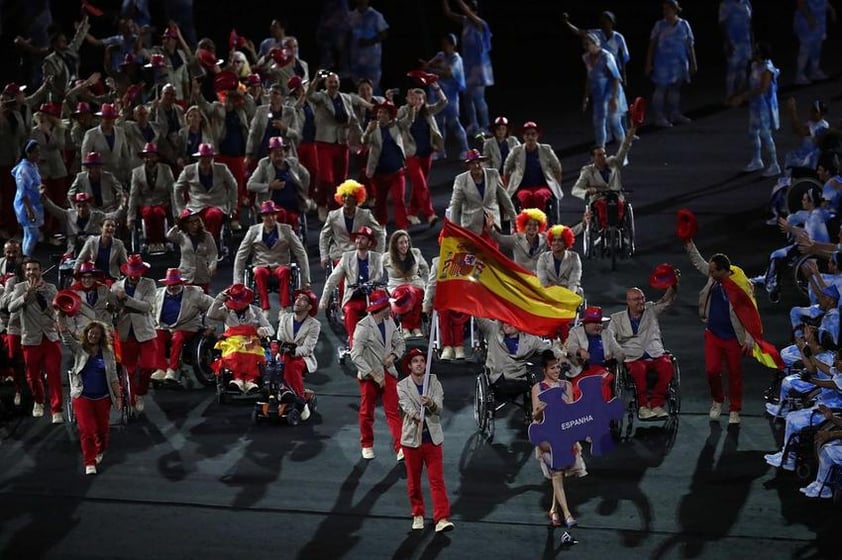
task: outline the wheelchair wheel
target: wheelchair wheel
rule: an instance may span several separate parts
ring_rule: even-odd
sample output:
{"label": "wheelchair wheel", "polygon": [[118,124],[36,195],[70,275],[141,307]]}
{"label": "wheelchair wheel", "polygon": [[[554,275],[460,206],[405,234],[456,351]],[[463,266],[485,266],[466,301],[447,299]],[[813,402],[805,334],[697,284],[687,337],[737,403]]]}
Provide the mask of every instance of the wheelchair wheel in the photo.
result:
{"label": "wheelchair wheel", "polygon": [[675,357],[671,353],[670,357],[673,370],[673,376],[668,387],[667,396],[668,411],[670,415],[676,417],[680,414],[681,408],[680,381],[680,368],[678,362]]}
{"label": "wheelchair wheel", "polygon": [[618,442],[628,438],[631,433],[633,425],[635,411],[635,399],[633,393],[627,390],[625,374],[626,374],[621,367],[615,373],[613,388],[614,397],[618,399],[623,405],[624,410],[622,415],[619,419],[610,421],[610,428],[613,438]]}
{"label": "wheelchair wheel", "polygon": [[286,415],[286,420],[289,426],[298,426],[300,422],[300,413],[297,408],[291,407]]}
{"label": "wheelchair wheel", "polygon": [[194,347],[194,355],[193,372],[197,381],[204,386],[209,387],[217,383],[217,377],[211,366],[213,359],[213,351],[216,340],[216,336],[200,333],[196,336],[199,338]]}
{"label": "wheelchair wheel", "polygon": [[583,245],[583,255],[586,259],[590,259],[593,255],[594,233],[594,229],[589,220],[584,228],[582,241]]}
{"label": "wheelchair wheel", "polygon": [[482,433],[487,440],[492,440],[495,432],[494,409],[494,400],[491,391],[487,374],[483,372],[476,377],[474,408],[474,418],[480,433]]}
{"label": "wheelchair wheel", "polygon": [[[810,260],[814,260],[817,258],[812,255],[801,255],[792,266],[793,282],[803,296],[809,296],[809,281],[802,271],[802,266]],[[826,272],[826,270],[821,270],[825,267],[822,266],[824,261],[818,261],[819,263],[820,272]]]}
{"label": "wheelchair wheel", "polygon": [[121,372],[121,388],[123,405],[121,411],[121,422],[124,426],[128,424],[131,419],[135,414],[134,409],[131,404],[134,396],[131,389],[130,378],[129,371],[119,365]]}
{"label": "wheelchair wheel", "polygon": [[791,214],[801,210],[802,208],[802,198],[804,193],[811,188],[818,188],[820,191],[823,187],[823,184],[815,178],[809,177],[803,177],[793,180],[787,191],[786,195],[787,211]]}
{"label": "wheelchair wheel", "polygon": [[626,211],[624,219],[625,224],[624,228],[628,238],[628,243],[625,243],[625,257],[630,258],[635,254],[635,226],[633,208],[630,202],[626,201]]}
{"label": "wheelchair wheel", "polygon": [[606,246],[610,252],[611,262],[611,270],[616,271],[616,264],[619,253],[622,251],[622,241],[618,227],[611,227],[607,228],[606,235],[607,239]]}
{"label": "wheelchair wheel", "polygon": [[815,474],[815,470],[813,466],[810,462],[806,461],[801,461],[796,467],[795,474],[799,480],[810,480],[814,478]]}

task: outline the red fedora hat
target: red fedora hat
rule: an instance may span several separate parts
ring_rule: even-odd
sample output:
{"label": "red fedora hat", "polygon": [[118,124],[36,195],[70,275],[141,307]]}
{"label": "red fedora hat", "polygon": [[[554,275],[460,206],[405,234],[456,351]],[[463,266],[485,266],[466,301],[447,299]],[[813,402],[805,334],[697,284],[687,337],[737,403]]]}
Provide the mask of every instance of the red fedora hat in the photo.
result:
{"label": "red fedora hat", "polygon": [[159,154],[157,144],[153,142],[147,142],[139,153],[139,155],[143,156],[152,154],[156,155]]}
{"label": "red fedora hat", "polygon": [[422,69],[415,69],[415,70],[408,71],[406,75],[414,80],[422,86],[428,86],[438,81],[440,77],[436,74],[428,72]]}
{"label": "red fedora hat", "polygon": [[91,108],[89,103],[82,101],[78,102],[74,111],[72,114],[74,116],[78,116],[84,114],[91,114]]}
{"label": "red fedora hat", "polygon": [[400,285],[392,291],[391,305],[393,314],[401,316],[405,315],[411,311],[415,306],[417,302],[414,293],[409,285]]}
{"label": "red fedora hat", "polygon": [[521,134],[522,134],[529,130],[535,130],[539,137],[542,133],[542,129],[538,126],[536,122],[532,121],[527,121],[522,125],[521,130]]}
{"label": "red fedora hat", "polygon": [[603,315],[602,308],[597,306],[589,306],[584,310],[581,321],[584,323],[601,323],[604,319]]}
{"label": "red fedora hat", "polygon": [[268,147],[269,150],[280,149],[284,149],[287,147],[284,142],[282,137],[278,136],[274,136],[269,138]]}
{"label": "red fedora hat", "polygon": [[675,267],[667,263],[662,263],[656,266],[649,278],[649,284],[652,288],[659,289],[666,289],[676,285],[678,281],[678,275]]}
{"label": "red fedora hat", "polygon": [[467,152],[464,162],[466,164],[476,161],[482,162],[488,160],[488,157],[483,155],[478,149],[472,149]]}
{"label": "red fedora hat", "polygon": [[383,109],[387,111],[390,115],[391,119],[395,119],[397,115],[397,108],[390,100],[385,100],[381,103],[376,103],[373,108],[375,116],[378,110]]}
{"label": "red fedora hat", "polygon": [[72,199],[73,203],[80,203],[91,202],[93,199],[93,195],[87,192],[78,192],[74,194]]}
{"label": "red fedora hat", "polygon": [[214,85],[216,93],[225,92],[238,89],[239,85],[239,79],[235,73],[227,71],[219,72],[214,79]]}
{"label": "red fedora hat", "polygon": [[81,308],[81,297],[75,292],[71,290],[62,290],[57,293],[52,302],[54,308],[65,315],[71,317],[75,316]]}
{"label": "red fedora hat", "polygon": [[140,254],[132,254],[128,256],[127,261],[120,266],[120,272],[126,276],[142,276],[151,269],[150,263],[144,262]]}
{"label": "red fedora hat", "polygon": [[272,59],[277,65],[282,67],[292,63],[295,57],[294,54],[290,49],[283,47],[276,47],[269,50],[269,55]]}
{"label": "red fedora hat", "polygon": [[85,166],[95,166],[102,165],[102,155],[98,152],[90,152],[84,156],[82,164]]}
{"label": "red fedora hat", "polygon": [[159,282],[165,285],[183,284],[185,281],[182,276],[180,269],[176,268],[168,268],[165,275],[165,278],[159,280]]}
{"label": "red fedora hat", "polygon": [[362,226],[356,231],[350,234],[351,239],[354,240],[360,236],[364,236],[368,238],[371,244],[376,244],[376,238],[374,232],[370,227],[366,226]]}
{"label": "red fedora hat", "polygon": [[385,290],[377,289],[372,291],[369,297],[369,303],[366,309],[366,313],[373,313],[381,310],[390,307],[390,300],[389,295]]}
{"label": "red fedora hat", "polygon": [[678,209],[676,216],[677,220],[676,231],[676,235],[683,241],[689,241],[694,238],[698,231],[698,223],[696,217],[692,211],[686,208]]}
{"label": "red fedora hat", "polygon": [[243,284],[239,283],[230,286],[227,290],[229,298],[225,300],[225,306],[230,309],[237,311],[240,311],[247,308],[254,300],[254,291]]}
{"label": "red fedora hat", "polygon": [[215,155],[215,151],[213,145],[209,143],[200,143],[196,152],[191,155],[194,157],[212,157]]}
{"label": "red fedora hat", "polygon": [[309,312],[310,316],[315,316],[318,311],[318,297],[316,293],[310,290],[299,289],[294,291],[293,296],[293,303],[298,297],[303,295],[307,297],[311,306]]}
{"label": "red fedora hat", "polygon": [[95,113],[97,117],[98,116],[104,119],[115,119],[118,117],[118,113],[114,105],[115,104],[107,103],[102,105],[99,112]]}
{"label": "red fedora hat", "polygon": [[74,278],[78,280],[83,276],[89,274],[98,277],[102,277],[102,272],[96,268],[96,264],[92,261],[86,261],[80,264],[79,270],[74,273]]}
{"label": "red fedora hat", "polygon": [[410,375],[410,369],[409,369],[411,362],[414,357],[419,356],[426,358],[426,354],[420,349],[416,347],[413,347],[405,354],[401,360],[401,369],[405,375]]}
{"label": "red fedora hat", "polygon": [[148,63],[144,65],[144,68],[161,68],[166,66],[166,62],[165,58],[163,54],[151,54],[150,58]]}

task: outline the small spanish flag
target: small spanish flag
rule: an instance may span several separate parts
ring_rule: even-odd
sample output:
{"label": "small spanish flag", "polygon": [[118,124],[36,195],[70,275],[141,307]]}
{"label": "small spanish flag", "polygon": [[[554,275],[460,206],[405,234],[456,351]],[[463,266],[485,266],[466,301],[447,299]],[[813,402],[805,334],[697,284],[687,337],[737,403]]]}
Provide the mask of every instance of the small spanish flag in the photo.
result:
{"label": "small spanish flag", "polygon": [[729,301],[741,324],[754,341],[754,345],[751,356],[764,366],[774,369],[781,369],[785,367],[778,351],[775,346],[763,338],[763,327],[754,295],[753,287],[742,269],[732,264],[731,269],[732,275],[722,282]]}
{"label": "small spanish flag", "polygon": [[260,365],[266,362],[265,354],[255,327],[250,325],[239,325],[226,329],[221,339],[215,344],[214,348],[221,351],[221,357],[212,364],[212,368],[218,375],[222,368],[241,374],[245,377],[259,377],[260,371]]}
{"label": "small spanish flag", "polygon": [[512,261],[486,240],[446,219],[442,233],[434,306],[437,310],[447,310],[465,313],[478,317],[499,320],[512,325],[520,331],[541,336],[556,332],[574,318],[582,298],[574,292],[559,286],[543,287],[535,275]]}

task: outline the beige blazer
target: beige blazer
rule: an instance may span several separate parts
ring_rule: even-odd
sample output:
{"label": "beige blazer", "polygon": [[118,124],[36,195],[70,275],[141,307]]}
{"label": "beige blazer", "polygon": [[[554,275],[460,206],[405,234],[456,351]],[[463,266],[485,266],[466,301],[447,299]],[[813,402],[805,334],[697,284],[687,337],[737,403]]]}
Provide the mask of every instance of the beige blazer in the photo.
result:
{"label": "beige blazer", "polygon": [[179,268],[185,281],[192,284],[206,284],[211,281],[212,271],[216,269],[218,257],[218,249],[215,241],[209,232],[204,231],[200,242],[195,247],[187,234],[179,229],[178,226],[173,226],[166,234],[167,240],[177,245],[180,249],[180,257]]}
{"label": "beige blazer", "polygon": [[[415,417],[420,414],[422,409],[421,396],[414,381],[410,375],[397,383],[398,398],[400,407],[404,414],[401,435],[401,445],[406,447],[417,448],[422,445],[423,426]],[[423,417],[428,429],[432,443],[439,446],[444,440],[440,415],[443,408],[443,387],[434,373],[429,375],[426,394],[433,402],[426,409]]]}
{"label": "beige blazer", "polygon": [[[109,268],[106,272],[111,278],[116,279],[121,276],[120,270],[120,266],[127,261],[127,254],[125,246],[121,240],[113,237],[112,246],[109,257]],[[88,238],[79,253],[74,267],[74,271],[78,271],[82,263],[88,260],[95,261],[97,257],[99,249],[101,235],[95,235]]]}
{"label": "beige blazer", "polygon": [[40,197],[46,210],[62,222],[67,240],[66,252],[75,255],[89,236],[100,234],[103,221],[108,217],[115,219],[118,217],[116,213],[106,214],[100,210],[92,209],[90,216],[82,229],[78,224],[78,212],[72,207],[68,209],[62,208],[54,203],[47,197]]}
{"label": "beige blazer", "polygon": [[226,215],[230,215],[237,207],[237,182],[228,168],[225,164],[213,162],[212,167],[213,182],[210,189],[205,189],[199,179],[198,162],[184,167],[175,183],[175,192],[173,203],[176,215],[180,215],[186,207],[195,213],[209,207],[216,207],[222,210]]}
{"label": "beige blazer", "polygon": [[[396,367],[405,350],[405,342],[401,331],[397,326],[393,318],[389,316],[384,319],[385,325],[385,341],[378,325],[370,314],[359,321],[353,334],[353,343],[350,356],[358,372],[358,378],[369,378],[382,385],[386,372],[398,379],[399,377]],[[389,369],[385,368],[384,361],[389,354],[395,354],[395,362]]]}
{"label": "beige blazer", "polygon": [[491,233],[492,238],[499,243],[500,247],[511,251],[514,261],[518,264],[531,272],[536,273],[538,260],[541,255],[549,250],[546,240],[546,236],[543,232],[538,234],[538,245],[530,255],[531,247],[527,239],[525,234],[519,233],[508,235],[503,234],[492,228]]}
{"label": "beige blazer", "polygon": [[161,206],[172,207],[174,178],[170,166],[163,163],[156,164],[157,174],[153,185],[149,185],[145,163],[132,170],[127,215],[130,220],[138,218],[139,207],[146,206]]}
{"label": "beige blazer", "polygon": [[68,172],[64,162],[64,154],[66,135],[66,129],[60,124],[52,128],[49,135],[37,126],[32,129],[31,138],[37,142],[40,149],[40,156],[38,164],[39,173],[43,179],[61,179],[68,176]]}
{"label": "beige blazer", "polygon": [[[377,125],[373,130],[368,129],[363,133],[362,142],[369,149],[365,172],[367,177],[373,177],[377,168],[382,151],[383,139],[381,126]],[[396,143],[402,155],[403,168],[406,162],[406,155],[403,142],[403,133],[402,128],[398,121],[394,121],[387,127],[392,138]]]}
{"label": "beige blazer", "polygon": [[[44,338],[50,341],[57,341],[59,336],[55,326],[56,315],[52,306],[52,302],[57,292],[56,286],[50,283],[45,282],[37,291],[43,298],[46,305],[42,308],[35,294],[27,296],[27,282],[16,283],[7,306],[11,315],[19,312],[21,344],[25,346],[39,346]],[[10,333],[12,319],[10,316]]]}
{"label": "beige blazer", "polygon": [[[582,323],[579,323],[570,329],[565,345],[565,350],[572,361],[576,351],[580,349],[588,350],[589,342]],[[613,332],[608,328],[604,328],[601,334],[605,360],[613,360],[623,361],[625,357],[622,349],[614,337]]]}
{"label": "beige blazer", "polygon": [[392,265],[391,253],[385,253],[383,256],[383,267],[387,274],[388,282],[387,287],[390,291],[401,285],[408,284],[422,289],[426,289],[427,280],[430,274],[430,267],[418,248],[410,248],[415,261],[414,265],[405,273],[401,272],[397,267]]}
{"label": "beige blazer", "polygon": [[[341,304],[343,307],[355,292],[347,287],[358,283],[359,275],[359,268],[356,250],[344,253],[326,281],[320,304],[326,306],[331,293],[336,287],[340,280],[344,280],[346,286]],[[385,272],[383,268],[383,254],[373,251],[368,251],[369,267],[369,282],[383,282],[385,278]]]}
{"label": "beige blazer", "polygon": [[208,319],[222,322],[226,329],[232,327],[243,325],[250,325],[259,329],[265,329],[268,337],[273,337],[275,330],[259,308],[252,304],[246,309],[242,316],[235,311],[228,308],[224,305],[226,298],[221,292],[216,297],[208,310],[206,315]]}
{"label": "beige blazer", "polygon": [[[156,338],[154,319],[152,312],[155,304],[156,288],[155,281],[149,278],[140,278],[133,297],[128,295],[122,305],[118,303],[118,312],[116,328],[121,341],[127,340],[130,329],[138,342],[145,342]],[[119,288],[125,290],[127,279],[123,278],[112,284],[112,292],[116,293]]]}
{"label": "beige blazer", "polygon": [[[562,172],[562,166],[551,146],[547,144],[538,144],[539,159],[542,170],[548,186],[559,203],[564,196],[561,188]],[[510,196],[514,195],[520,186],[525,170],[525,145],[514,147],[504,163],[504,176],[508,178],[507,188]]]}
{"label": "beige blazer", "polygon": [[581,168],[579,176],[571,191],[571,195],[587,202],[591,202],[591,196],[588,192],[588,188],[595,188],[599,191],[611,191],[620,192],[622,189],[621,174],[621,170],[630,146],[631,137],[627,137],[616,154],[606,158],[606,165],[609,170],[609,177],[607,183],[595,164],[586,165]]}
{"label": "beige blazer", "polygon": [[[252,119],[247,138],[246,154],[250,156],[256,156],[259,150],[259,144],[263,139],[268,125],[269,127],[268,115],[271,111],[271,106],[267,104],[258,106]],[[285,131],[277,130],[271,136],[280,136],[293,147],[292,155],[294,155],[294,147],[300,138],[300,131],[297,123],[298,115],[294,107],[283,103],[280,110],[281,112],[281,121],[286,127]]]}
{"label": "beige blazer", "polygon": [[[129,169],[133,170],[144,162],[140,154],[147,141],[138,123],[132,120],[122,121],[120,126],[123,128],[128,146]],[[149,119],[148,125],[152,131],[152,140],[156,145],[160,144],[161,138],[161,129],[156,121]]]}
{"label": "beige blazer", "polygon": [[199,287],[184,285],[180,311],[176,323],[171,325],[161,324],[161,314],[163,310],[163,304],[167,286],[159,287],[156,292],[154,314],[156,329],[174,331],[179,330],[196,332],[203,328],[203,317],[213,302],[213,298],[207,295]]}
{"label": "beige blazer", "polygon": [[[397,118],[403,137],[404,150],[407,157],[412,157],[416,155],[417,147],[415,139],[411,133],[410,129],[416,118],[418,118],[418,111],[408,105],[403,105],[398,109]],[[427,105],[427,112],[424,118],[429,128],[430,134],[430,143],[434,152],[442,152],[444,148],[443,138],[434,115],[437,114],[447,106],[448,101],[444,94],[440,92],[439,97],[436,103]]]}
{"label": "beige blazer", "polygon": [[354,134],[362,135],[359,122],[353,109],[352,101],[349,95],[344,93],[339,93],[345,110],[348,116],[348,122],[344,124],[338,123],[335,118],[335,110],[332,99],[326,91],[316,91],[311,88],[307,93],[307,97],[314,111],[314,117],[316,129],[315,138],[316,142],[347,144],[350,130],[354,130]]}
{"label": "beige blazer", "polygon": [[304,359],[308,372],[312,373],[316,371],[318,367],[317,361],[314,351],[319,338],[321,325],[319,321],[314,317],[308,316],[304,321],[300,327],[297,334],[293,337],[293,327],[294,313],[290,312],[282,312],[279,317],[279,323],[277,331],[277,339],[282,342],[296,343],[295,357],[300,357]]}
{"label": "beige blazer", "polygon": [[[158,147],[161,157],[166,160],[174,163],[181,151],[180,146],[180,132],[185,126],[184,111],[182,107],[174,103],[172,109],[175,113],[177,122],[177,126],[175,130],[169,130],[169,122],[167,118],[167,111],[159,104],[153,103],[150,109],[149,120],[155,123],[160,131]],[[201,140],[203,142],[213,142],[210,138]],[[177,92],[179,87],[173,83]]]}
{"label": "beige blazer", "polygon": [[289,225],[277,223],[276,228],[278,239],[271,247],[266,245],[262,239],[264,227],[262,222],[249,227],[239,247],[235,258],[233,282],[241,282],[244,276],[245,268],[250,255],[253,266],[266,266],[271,268],[288,265],[292,262],[290,252],[295,256],[295,260],[301,271],[301,284],[310,284],[309,258],[302,243]]}
{"label": "beige blazer", "polygon": [[108,287],[103,284],[99,284],[95,289],[97,293],[97,299],[93,306],[88,304],[85,290],[79,289],[73,290],[80,298],[82,303],[79,313],[73,319],[75,331],[73,332],[79,333],[89,323],[93,321],[99,321],[111,328],[113,319],[111,310],[116,302],[116,299]]}
{"label": "beige blazer", "polygon": [[375,250],[379,252],[385,252],[386,238],[384,229],[375,218],[371,210],[356,207],[352,227],[350,231],[346,228],[343,208],[339,208],[329,212],[326,220],[320,232],[319,243],[320,260],[324,261],[329,258],[333,260],[339,259],[343,253],[356,250],[350,235],[364,226],[369,227],[374,233],[377,240]]}
{"label": "beige blazer", "polygon": [[[69,332],[64,332],[61,337],[62,342],[70,349],[74,357],[74,362],[69,372],[68,379],[69,383],[70,397],[75,398],[81,396],[84,389],[81,373],[91,356],[83,348],[76,336]],[[118,396],[114,391],[114,387],[119,385],[115,356],[113,350],[103,347],[102,352],[105,368],[106,382],[111,400],[115,402]]]}
{"label": "beige blazer", "polygon": [[551,347],[550,343],[536,336],[521,332],[518,336],[518,348],[515,355],[511,355],[504,341],[504,335],[502,331],[501,324],[497,321],[485,319],[477,319],[478,324],[487,342],[487,354],[486,363],[492,384],[502,377],[511,380],[521,380],[528,379],[527,362],[534,356]]}
{"label": "beige blazer", "polygon": [[639,360],[645,354],[653,358],[658,358],[665,353],[659,323],[659,315],[671,306],[675,299],[676,291],[671,287],[658,302],[647,301],[640,320],[637,333],[633,332],[629,315],[628,308],[612,314],[608,328],[620,346],[627,361]]}
{"label": "beige blazer", "polygon": [[[125,194],[122,184],[118,181],[115,175],[108,171],[102,170],[101,174],[100,185],[102,196],[103,205],[99,209],[105,212],[113,212],[117,211],[119,207],[123,205]],[[94,194],[92,189],[89,175],[87,171],[83,171],[77,174],[68,192],[68,202],[71,208],[74,205],[72,199],[75,194],[81,192],[85,192],[93,196]],[[91,205],[95,207],[95,200],[93,200]]]}
{"label": "beige blazer", "polygon": [[[71,79],[76,77],[76,68],[68,68],[64,59],[57,51],[51,51],[42,62],[43,81],[47,84],[53,98],[62,99],[71,85]],[[79,50],[88,33],[90,26],[88,19],[84,17],[67,46],[67,51],[78,63],[79,57]],[[48,80],[51,76],[53,80]]]}
{"label": "beige blazer", "polygon": [[[209,103],[200,96],[199,106],[208,118],[213,127],[216,140],[216,145],[219,146],[219,141],[224,138],[227,132],[226,115],[228,111],[223,103],[216,101]],[[249,135],[249,120],[244,108],[240,107],[236,107],[231,110],[238,116],[239,124],[242,132],[243,138],[247,140]]]}
{"label": "beige blazer", "polygon": [[82,156],[91,152],[99,152],[102,157],[102,169],[110,172],[121,181],[127,181],[130,173],[132,160],[125,132],[120,126],[113,126],[114,141],[112,149],[107,141],[100,125],[87,131],[83,139],[81,152]]}
{"label": "beige blazer", "polygon": [[[274,165],[268,156],[259,161],[257,166],[247,181],[247,190],[257,193],[256,200],[257,205],[271,198],[272,193],[269,188],[269,184],[275,179],[276,171]],[[296,186],[299,203],[299,209],[303,212],[314,204],[308,197],[309,187],[311,179],[310,174],[304,166],[294,157],[286,157],[285,161],[289,169],[289,173]]]}
{"label": "beige blazer", "polygon": [[552,251],[546,251],[539,256],[536,267],[536,275],[543,286],[562,286],[578,293],[581,291],[582,263],[579,255],[574,251],[567,249],[561,262],[558,273],[556,273]]}
{"label": "beige blazer", "polygon": [[450,218],[454,223],[481,235],[485,226],[485,212],[493,214],[495,224],[499,229],[503,215],[513,220],[516,214],[513,204],[504,187],[498,171],[490,168],[483,168],[485,187],[484,196],[481,195],[469,171],[457,175],[453,183],[451,200],[449,206]]}
{"label": "beige blazer", "polygon": [[[483,146],[483,155],[489,158],[488,162],[488,166],[498,170],[500,170],[504,163],[502,156],[496,137],[495,137],[485,139]],[[519,140],[513,136],[508,136],[505,140],[509,147],[509,154],[516,147],[520,145]]]}

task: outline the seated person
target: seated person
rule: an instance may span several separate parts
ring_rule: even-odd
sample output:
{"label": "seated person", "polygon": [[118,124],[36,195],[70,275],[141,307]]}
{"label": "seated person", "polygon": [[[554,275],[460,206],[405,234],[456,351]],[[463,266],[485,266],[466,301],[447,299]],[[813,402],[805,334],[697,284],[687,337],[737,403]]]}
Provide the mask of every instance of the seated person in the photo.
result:
{"label": "seated person", "polygon": [[[785,424],[784,447],[777,453],[764,455],[766,462],[773,467],[781,467],[792,472],[795,468],[795,453],[791,448],[784,458],[787,444],[795,434],[799,434],[802,430],[811,426],[818,427],[824,420],[824,415],[819,409],[820,404],[830,408],[842,408],[842,374],[839,369],[842,365],[842,356],[837,351],[833,366],[829,367],[815,358],[810,345],[803,345],[801,349],[805,370],[803,380],[821,389],[815,398],[816,406],[791,412],[786,415]],[[830,378],[818,378],[816,372],[821,372]]]}
{"label": "seated person", "polygon": [[549,249],[545,233],[547,226],[547,216],[543,211],[535,208],[529,208],[521,211],[515,219],[516,233],[511,235],[502,234],[494,226],[493,219],[490,215],[486,215],[486,227],[490,234],[491,238],[499,244],[501,248],[511,251],[515,263],[536,274],[538,258]]}
{"label": "seated person", "polygon": [[128,202],[127,221],[129,228],[133,228],[139,214],[145,225],[146,243],[151,253],[164,253],[166,249],[164,241],[164,229],[166,220],[172,213],[172,192],[174,179],[170,166],[159,161],[158,150],[156,143],[148,142],[140,153],[144,159],[144,163],[132,170]]}
{"label": "seated person", "polygon": [[[658,302],[647,302],[641,288],[629,288],[626,292],[627,309],[611,315],[608,329],[619,345],[625,358],[625,365],[635,385],[639,405],[638,416],[643,420],[652,418],[659,419],[669,417],[665,407],[668,387],[674,373],[670,358],[665,352],[662,341],[659,319],[660,314],[671,307],[676,298],[677,286],[670,286]],[[649,370],[657,374],[657,380],[650,394],[647,382],[647,374]]]}
{"label": "seated person", "polygon": [[214,149],[212,145],[203,143],[193,155],[199,158],[197,162],[186,165],[175,182],[173,203],[175,214],[180,215],[185,208],[199,214],[214,239],[219,241],[224,218],[233,216],[238,207],[237,182],[226,164],[214,162]]}
{"label": "seated person", "polygon": [[67,243],[67,247],[65,255],[68,259],[74,258],[88,237],[99,234],[104,220],[108,217],[116,220],[116,214],[107,214],[100,210],[92,208],[91,204],[93,196],[85,192],[76,193],[73,197],[71,207],[67,210],[53,203],[46,194],[46,186],[41,191],[41,199],[47,211],[56,217],[62,222]]}
{"label": "seated person", "polygon": [[496,395],[518,396],[530,392],[532,384],[527,367],[527,362],[535,356],[550,348],[550,344],[542,338],[519,331],[515,326],[498,321],[485,319],[476,319],[481,330],[487,341],[487,356],[485,366],[488,371],[492,389]]}
{"label": "seated person", "polygon": [[521,208],[532,208],[545,209],[553,196],[560,203],[563,196],[561,188],[562,176],[562,167],[551,145],[538,143],[540,129],[535,122],[530,121],[521,126],[523,144],[512,148],[504,163],[503,172],[503,180],[509,196],[517,199]]}
{"label": "seated person", "polygon": [[109,287],[112,282],[120,277],[120,268],[127,260],[127,253],[124,243],[119,239],[115,237],[116,221],[108,216],[102,223],[99,235],[88,237],[78,255],[74,268],[74,272],[78,272],[82,263],[88,260],[93,261],[97,269],[103,272],[106,283]]}
{"label": "seated person", "polygon": [[582,295],[581,283],[582,271],[581,259],[577,253],[571,249],[575,241],[574,231],[569,227],[562,225],[555,225],[549,229],[546,235],[547,241],[550,251],[541,254],[537,262],[537,277],[543,286],[561,286]]}
{"label": "seated person", "polygon": [[[440,309],[438,312],[439,334],[441,345],[440,359],[444,361],[465,359],[464,343],[465,335],[465,327],[470,319],[470,315],[446,309]],[[431,314],[433,309],[432,305],[435,295],[437,281],[439,256],[433,258],[422,305],[423,313]]]}
{"label": "seated person", "polygon": [[492,136],[484,140],[483,144],[482,155],[488,159],[489,167],[496,169],[502,174],[504,170],[503,166],[511,150],[521,144],[515,135],[509,135],[509,119],[503,116],[498,116],[494,121],[492,128]]}
{"label": "seated person", "polygon": [[308,190],[311,178],[309,172],[299,163],[298,159],[289,154],[289,144],[285,144],[281,136],[277,136],[269,138],[269,156],[262,158],[248,180],[247,189],[251,192],[257,193],[256,204],[260,205],[267,200],[271,200],[280,208],[284,209],[284,217],[283,222],[291,226],[294,231],[299,231],[299,218],[300,214],[315,206],[315,202],[308,198]]}
{"label": "seated person", "polygon": [[621,178],[621,168],[627,164],[627,154],[635,135],[635,128],[631,127],[618,151],[614,156],[606,156],[605,146],[596,146],[591,149],[591,163],[582,167],[579,176],[571,191],[572,195],[585,201],[597,218],[598,229],[602,229],[608,225],[605,194],[609,192],[614,193],[618,198],[618,220],[622,224],[625,208]]}
{"label": "seated person", "polygon": [[371,249],[383,253],[386,248],[386,238],[384,228],[379,224],[370,210],[359,207],[365,202],[367,195],[365,187],[361,184],[353,180],[347,180],[338,186],[335,197],[336,203],[341,204],[340,208],[330,211],[320,233],[319,240],[320,260],[323,268],[327,268],[330,259],[335,265],[345,252],[352,251],[356,249],[353,234],[364,227],[370,228],[374,236],[374,240],[371,245]]}
{"label": "seated person", "polygon": [[[386,278],[383,266],[383,254],[369,249],[376,244],[376,236],[372,229],[364,226],[352,234],[357,250],[345,252],[334,268],[327,280],[319,304],[319,309],[326,310],[331,294],[340,281],[344,281],[346,287],[356,286],[368,283],[384,282]],[[366,293],[360,289],[346,289],[342,298],[341,305],[344,315],[344,321],[348,339],[348,349],[352,348],[354,331],[367,306],[367,300]]]}
{"label": "seated person", "polygon": [[807,486],[800,489],[807,497],[829,499],[833,497],[833,491],[831,487],[825,484],[829,479],[831,467],[842,467],[842,417],[833,414],[829,408],[823,405],[818,405],[818,409],[822,414],[825,420],[830,421],[833,425],[832,429],[819,431],[815,437],[815,444],[820,447],[818,454],[819,463],[816,480]]}
{"label": "seated person", "polygon": [[[160,381],[178,382],[177,372],[180,366],[183,347],[189,341],[204,327],[204,315],[213,303],[213,298],[203,293],[201,288],[186,285],[179,269],[170,267],[160,282],[165,285],[157,289],[153,313],[156,326],[157,350],[157,369],[151,376],[151,380]],[[172,344],[168,355],[166,350],[168,344]]]}
{"label": "seated person", "polygon": [[[291,312],[281,312],[276,337],[281,344],[284,367],[284,382],[301,399],[305,399],[304,376],[305,372],[315,372],[318,366],[314,351],[319,338],[321,325],[315,317],[318,309],[318,300],[316,294],[310,290],[295,290],[294,295],[293,307]],[[309,417],[311,412],[306,402],[301,412],[301,420],[306,421]]]}
{"label": "seated person", "polygon": [[400,289],[404,293],[409,292],[413,303],[406,313],[400,313],[400,323],[406,335],[417,336],[422,336],[421,325],[421,317],[422,305],[426,283],[430,273],[429,265],[422,255],[420,250],[412,247],[412,243],[408,232],[400,229],[393,232],[389,240],[389,250],[383,257],[383,266],[388,278],[387,287],[394,298],[398,297],[396,290]]}
{"label": "seated person", "polygon": [[68,192],[68,200],[72,206],[77,193],[83,192],[91,195],[92,207],[105,213],[115,213],[122,217],[122,213],[125,211],[126,197],[123,187],[114,175],[110,172],[102,169],[103,161],[101,154],[97,152],[92,152],[85,155],[82,162],[84,170],[77,174]]}
{"label": "seated person", "polygon": [[[817,340],[832,349],[838,345],[839,323],[839,314],[838,305],[840,298],[839,290],[836,285],[829,285],[818,291],[818,303],[808,307],[793,307],[790,312],[790,320],[796,342],[805,337],[805,326],[818,327]],[[795,345],[791,345],[781,350],[781,355],[786,365],[790,366],[800,359],[800,353]]]}
{"label": "seated person", "polygon": [[[235,283],[219,293],[214,299],[207,312],[207,318],[223,322],[225,329],[223,334],[224,340],[217,341],[217,348],[223,350],[223,356],[214,367],[218,375],[223,367],[233,374],[228,388],[242,392],[250,393],[259,390],[257,382],[261,374],[259,366],[265,359],[260,339],[271,337],[274,333],[274,329],[268,321],[252,303],[254,299],[254,292],[241,283]],[[245,356],[256,357],[250,361],[244,360]],[[236,356],[226,356],[230,352],[234,352]]]}
{"label": "seated person", "polygon": [[92,321],[97,321],[111,327],[113,323],[112,309],[116,302],[116,298],[108,287],[101,281],[103,276],[92,261],[87,261],[82,263],[75,275],[75,282],[68,288],[78,294],[81,300],[81,306],[79,311],[75,316],[71,327],[73,334],[81,333],[85,326]]}
{"label": "seated person", "polygon": [[604,328],[604,321],[601,307],[591,306],[585,309],[580,323],[571,328],[565,344],[565,349],[570,360],[575,365],[582,369],[572,379],[574,390],[574,395],[577,399],[579,394],[578,384],[581,379],[588,376],[597,375],[601,376],[603,381],[602,391],[604,400],[609,401],[613,396],[613,388],[614,374],[606,368],[606,362],[624,360],[624,354],[622,349],[615,339],[611,330]]}
{"label": "seated person", "polygon": [[166,238],[179,247],[180,259],[179,268],[186,283],[202,288],[207,294],[212,277],[216,274],[218,263],[218,248],[213,236],[205,230],[203,221],[199,212],[194,212],[188,209],[184,209],[178,218],[175,225],[167,232]]}

